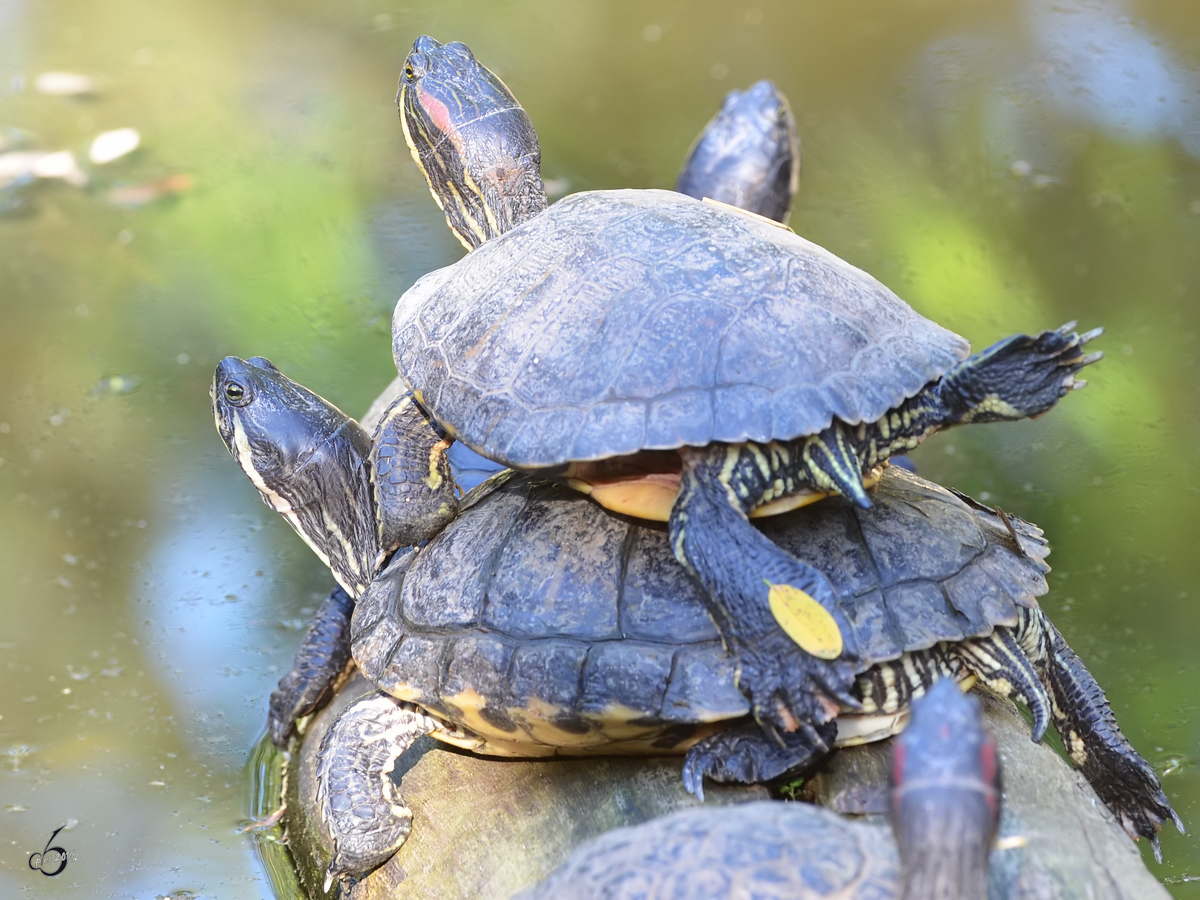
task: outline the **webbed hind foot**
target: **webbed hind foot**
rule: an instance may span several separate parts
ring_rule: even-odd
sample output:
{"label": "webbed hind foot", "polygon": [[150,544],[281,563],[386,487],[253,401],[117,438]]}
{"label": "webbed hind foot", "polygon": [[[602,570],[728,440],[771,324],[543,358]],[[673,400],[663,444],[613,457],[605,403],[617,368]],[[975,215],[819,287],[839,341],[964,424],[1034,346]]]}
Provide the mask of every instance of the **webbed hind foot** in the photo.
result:
{"label": "webbed hind foot", "polygon": [[1122,733],[1103,691],[1065,640],[1040,610],[1022,610],[1021,630],[1035,632],[1042,628],[1046,637],[1045,683],[1051,699],[1054,722],[1070,757],[1134,841],[1143,836],[1150,841],[1157,860],[1161,862],[1161,850],[1157,835],[1164,823],[1170,819],[1182,834],[1184,827],[1163,791],[1158,776],[1150,765],[1132,746]]}
{"label": "webbed hind foot", "polygon": [[1071,390],[1084,387],[1086,382],[1075,379],[1079,370],[1103,358],[1102,352],[1084,354],[1082,347],[1104,332],[1098,328],[1080,335],[1074,331],[1075,323],[1071,322],[1056,330],[1045,331],[1037,335],[1013,335],[968,358],[950,370],[934,388],[947,414],[942,426],[1012,420],[1038,416],[1047,411]]}
{"label": "webbed hind foot", "polygon": [[391,774],[399,758],[420,736],[439,730],[442,725],[413,706],[401,703],[379,690],[355,701],[339,714],[321,740],[316,764],[317,796],[321,827],[334,851],[326,872],[325,891],[329,889],[335,879],[347,885],[386,862],[407,839],[412,827],[412,812],[404,803]]}

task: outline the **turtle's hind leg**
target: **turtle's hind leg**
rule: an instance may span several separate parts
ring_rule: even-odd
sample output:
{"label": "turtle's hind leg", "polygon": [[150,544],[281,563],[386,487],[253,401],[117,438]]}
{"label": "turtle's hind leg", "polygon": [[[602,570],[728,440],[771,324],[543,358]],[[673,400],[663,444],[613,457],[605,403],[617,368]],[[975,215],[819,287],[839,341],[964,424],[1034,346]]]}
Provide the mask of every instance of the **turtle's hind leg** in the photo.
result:
{"label": "turtle's hind leg", "polygon": [[700,800],[704,799],[703,781],[705,777],[720,783],[733,782],[751,784],[769,780],[795,769],[813,767],[828,753],[837,735],[836,721],[831,721],[818,725],[804,725],[800,730],[771,737],[754,721],[745,721],[703,738],[687,752],[683,769],[684,787]]}
{"label": "turtle's hind leg", "polygon": [[997,627],[991,636],[964,641],[952,646],[953,653],[963,662],[967,670],[973,674],[987,687],[1000,696],[1020,701],[1029,709],[1033,717],[1032,738],[1034,742],[1041,742],[1051,717],[1051,700],[1035,665],[1016,636],[1007,627]]}
{"label": "turtle's hind leg", "polygon": [[1073,322],[1058,329],[1032,336],[1021,334],[1011,336],[968,358],[951,369],[932,389],[947,413],[942,426],[978,422],[992,422],[1035,417],[1047,411],[1071,390],[1084,387],[1087,383],[1074,378],[1079,370],[1101,358],[1102,352],[1084,354],[1082,347],[1103,332],[1100,328],[1081,335],[1074,332]]}
{"label": "turtle's hind leg", "polygon": [[1040,609],[1022,610],[1016,634],[1039,668],[1050,697],[1054,722],[1070,757],[1132,838],[1145,837],[1150,841],[1157,860],[1162,861],[1157,833],[1169,818],[1181,833],[1185,829],[1163,792],[1158,777],[1147,761],[1138,754],[1122,733],[1103,691],[1065,640]]}
{"label": "turtle's hind leg", "polygon": [[356,880],[388,860],[406,840],[412,828],[412,812],[403,802],[391,775],[398,758],[420,737],[442,729],[441,724],[410,704],[402,704],[379,690],[357,700],[339,714],[321,741],[316,762],[317,796],[321,825],[334,851],[324,880],[327,892],[335,879],[345,882]]}
{"label": "turtle's hind leg", "polygon": [[343,588],[337,586],[321,605],[293,661],[292,669],[281,678],[276,690],[272,692],[269,705],[268,728],[273,743],[280,748],[285,748],[298,718],[314,712],[329,699],[338,680],[350,665],[351,653],[350,626],[355,602]]}
{"label": "turtle's hind leg", "polygon": [[705,592],[706,603],[726,645],[736,658],[738,687],[749,701],[755,718],[768,729],[790,733],[809,723],[828,721],[842,705],[855,708],[859,705],[851,693],[859,655],[853,628],[838,605],[836,592],[822,573],[779,548],[748,522],[747,513],[766,498],[786,494],[791,470],[803,464],[798,455],[775,459],[788,448],[747,444],[684,449],[680,492],[673,507],[669,524],[671,544],[678,560],[697,577]]}

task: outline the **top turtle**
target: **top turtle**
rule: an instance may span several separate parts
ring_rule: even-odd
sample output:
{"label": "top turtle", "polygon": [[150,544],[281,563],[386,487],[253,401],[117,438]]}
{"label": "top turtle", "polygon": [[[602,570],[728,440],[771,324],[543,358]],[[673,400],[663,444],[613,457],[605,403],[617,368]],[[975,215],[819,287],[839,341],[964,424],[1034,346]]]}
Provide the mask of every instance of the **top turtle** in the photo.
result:
{"label": "top turtle", "polygon": [[841,493],[864,508],[871,504],[863,483],[890,455],[910,449],[936,430],[956,424],[1020,419],[1044,413],[1073,387],[1078,370],[1098,358],[1080,348],[1100,331],[1077,335],[1068,327],[1034,336],[1016,335],[968,358],[968,342],[917,314],[877,280],[779,225],[739,210],[663,191],[604,191],[576,194],[545,209],[536,137],[511,93],[459,43],[443,45],[421,37],[406,62],[397,102],[410,146],[453,230],[474,250],[458,263],[424,276],[397,302],[392,344],[398,370],[439,432],[507,465],[565,481],[619,512],[668,520],[674,553],[704,586],[712,616],[738,661],[738,682],[761,724],[788,732],[826,720],[847,703],[860,649],[824,575],[769,543],[746,519],[754,512],[787,510],[826,493]]}

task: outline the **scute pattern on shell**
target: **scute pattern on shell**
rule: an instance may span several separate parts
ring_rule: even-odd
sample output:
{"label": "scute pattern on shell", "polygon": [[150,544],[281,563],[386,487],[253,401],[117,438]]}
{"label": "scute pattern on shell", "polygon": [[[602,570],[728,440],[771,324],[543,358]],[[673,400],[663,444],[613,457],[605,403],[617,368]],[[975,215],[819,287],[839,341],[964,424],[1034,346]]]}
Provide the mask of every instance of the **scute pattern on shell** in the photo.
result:
{"label": "scute pattern on shell", "polygon": [[[612,514],[570,489],[518,475],[456,519],[421,552],[391,565],[361,598],[353,615],[353,653],[364,674],[384,689],[462,725],[461,697],[469,694],[491,711],[490,723],[520,742],[523,712],[542,704],[560,727],[605,733],[616,708],[644,728],[728,720],[749,712],[735,685],[733,662],[722,648],[697,586],[673,558],[664,530]],[[871,511],[834,498],[758,524],[769,537],[800,558],[820,559],[864,652],[863,668],[945,641],[990,634],[996,625],[1015,625],[1017,606],[1032,607],[1046,590],[1047,546],[1039,528],[1010,516],[1020,547],[998,516],[902,469],[890,468],[880,482]]]}
{"label": "scute pattern on shell", "polygon": [[788,439],[817,432],[837,417],[850,424],[875,420],[967,356],[967,341],[919,315],[874,278],[795,234],[756,219],[665,190],[585,192],[565,198],[531,221],[481,246],[455,265],[424,276],[397,304],[392,330],[397,367],[432,412],[472,448],[508,464],[530,468],[720,441]]}
{"label": "scute pattern on shell", "polygon": [[614,829],[578,848],[566,863],[535,888],[518,894],[514,900],[543,900],[566,897],[582,900],[669,900],[685,897],[752,897],[764,900],[882,900],[893,897],[899,877],[899,856],[889,828],[845,819],[830,811],[808,804],[762,801],[729,807],[716,816],[706,809],[683,810],[639,825]]}

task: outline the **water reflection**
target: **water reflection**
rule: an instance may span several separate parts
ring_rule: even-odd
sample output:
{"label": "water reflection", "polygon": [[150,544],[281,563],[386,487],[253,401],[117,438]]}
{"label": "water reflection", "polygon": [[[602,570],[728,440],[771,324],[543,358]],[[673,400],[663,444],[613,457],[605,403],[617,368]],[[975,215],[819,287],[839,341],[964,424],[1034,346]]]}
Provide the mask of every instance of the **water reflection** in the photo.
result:
{"label": "water reflection", "polygon": [[210,764],[228,768],[242,764],[245,748],[263,727],[263,703],[280,675],[287,653],[279,648],[316,607],[308,604],[293,610],[280,610],[277,595],[279,555],[262,531],[267,517],[247,508],[242,492],[213,490],[213,485],[194,477],[161,485],[160,496],[174,498],[156,519],[162,523],[148,557],[138,566],[144,580],[134,599],[142,640],[154,650],[149,661],[169,696],[184,740]]}
{"label": "water reflection", "polygon": [[977,114],[992,165],[1040,189],[1057,184],[1086,144],[1080,129],[1097,129],[1119,141],[1178,140],[1191,156],[1200,156],[1200,110],[1195,103],[1200,79],[1156,34],[1134,19],[1123,0],[1074,0],[1068,4],[1048,0],[1030,0],[1016,10],[1020,20],[1017,30],[993,27],[943,35],[922,51],[917,67],[923,113],[936,123],[935,127],[952,142],[955,124]]}
{"label": "water reflection", "polygon": [[1162,38],[1133,20],[1133,11],[1123,0],[1076,0],[1067,4],[1046,0],[1029,0],[1025,25],[1029,36],[1038,49],[1034,70],[1039,72],[1057,108],[1078,121],[1095,124],[1121,138],[1135,140],[1172,137],[1179,139],[1193,156],[1200,155],[1200,112],[1193,103],[1198,85],[1196,74],[1182,66],[1171,50],[1163,48]]}

